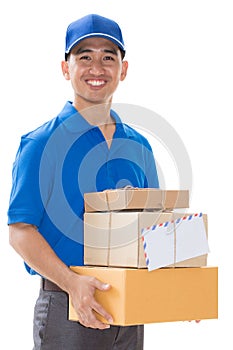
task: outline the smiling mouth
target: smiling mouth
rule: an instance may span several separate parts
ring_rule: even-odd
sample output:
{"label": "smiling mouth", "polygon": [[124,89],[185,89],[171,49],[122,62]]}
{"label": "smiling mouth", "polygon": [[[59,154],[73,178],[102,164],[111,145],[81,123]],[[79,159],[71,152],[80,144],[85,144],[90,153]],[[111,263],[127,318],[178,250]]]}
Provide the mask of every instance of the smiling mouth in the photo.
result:
{"label": "smiling mouth", "polygon": [[105,84],[106,83],[105,80],[87,80],[87,82],[86,80],[87,84],[95,87],[101,86]]}

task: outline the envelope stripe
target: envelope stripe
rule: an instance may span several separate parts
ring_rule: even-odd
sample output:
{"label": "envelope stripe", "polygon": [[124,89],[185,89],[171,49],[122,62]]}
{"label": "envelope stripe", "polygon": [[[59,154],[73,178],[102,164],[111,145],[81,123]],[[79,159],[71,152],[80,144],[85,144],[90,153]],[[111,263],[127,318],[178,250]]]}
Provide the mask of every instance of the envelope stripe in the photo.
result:
{"label": "envelope stripe", "polygon": [[147,231],[153,231],[157,229],[155,228],[162,227],[166,227],[170,224],[174,223],[174,221],[176,225],[177,224],[179,223],[183,220],[189,220],[189,221],[196,217],[202,217],[202,213],[196,213],[188,216],[184,216],[181,218],[177,218],[175,221],[173,220],[158,224],[159,225],[155,225],[142,229],[142,235]]}

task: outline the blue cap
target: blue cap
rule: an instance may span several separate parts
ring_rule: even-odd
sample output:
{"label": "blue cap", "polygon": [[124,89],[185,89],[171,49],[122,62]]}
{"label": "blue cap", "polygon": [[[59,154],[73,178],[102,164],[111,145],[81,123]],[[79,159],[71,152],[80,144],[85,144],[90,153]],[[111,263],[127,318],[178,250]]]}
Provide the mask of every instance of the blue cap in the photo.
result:
{"label": "blue cap", "polygon": [[125,47],[123,39],[121,30],[118,24],[114,21],[105,17],[98,15],[94,14],[90,14],[77,20],[73,22],[68,26],[66,34],[66,39],[65,58],[69,54],[73,47],[74,47],[81,41],[88,38],[93,37],[100,37],[105,38],[111,41],[115,44],[125,53]]}

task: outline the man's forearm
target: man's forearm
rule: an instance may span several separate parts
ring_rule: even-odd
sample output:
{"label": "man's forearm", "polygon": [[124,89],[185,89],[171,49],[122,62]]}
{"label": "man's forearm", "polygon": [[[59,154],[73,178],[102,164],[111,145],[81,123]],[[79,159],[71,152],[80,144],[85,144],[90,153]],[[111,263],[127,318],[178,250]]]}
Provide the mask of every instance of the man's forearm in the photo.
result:
{"label": "man's forearm", "polygon": [[18,223],[9,226],[10,240],[11,245],[30,267],[44,277],[52,281],[61,287],[65,291],[69,292],[69,280],[74,274],[59,258],[51,248],[42,235],[38,232],[36,228],[32,225],[22,223]]}
{"label": "man's forearm", "polygon": [[111,287],[107,284],[103,283],[92,277],[79,275],[67,267],[59,258],[51,248],[47,242],[34,226],[22,223],[19,223],[10,225],[10,243],[12,246],[30,267],[44,277],[52,281],[69,294],[80,321],[84,326],[89,327],[103,329],[110,327],[97,319],[92,310],[94,310],[103,316],[107,320],[112,324],[112,318],[94,298],[95,290],[97,288],[101,290],[106,291]]}

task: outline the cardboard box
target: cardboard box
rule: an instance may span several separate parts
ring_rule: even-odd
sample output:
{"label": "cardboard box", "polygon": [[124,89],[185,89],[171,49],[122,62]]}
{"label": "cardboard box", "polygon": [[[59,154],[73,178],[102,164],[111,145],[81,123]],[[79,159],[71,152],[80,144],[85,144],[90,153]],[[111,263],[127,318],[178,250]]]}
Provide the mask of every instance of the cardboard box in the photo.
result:
{"label": "cardboard box", "polygon": [[[107,266],[130,267],[145,268],[147,267],[141,234],[142,230],[147,227],[171,221],[177,218],[184,216],[184,213],[162,212],[144,212],[124,211],[120,212],[84,213],[84,265]],[[207,265],[207,254],[188,258],[183,262],[171,259],[170,267],[198,267]],[[203,213],[203,217],[206,233],[208,232],[207,223],[207,215]],[[178,247],[174,243],[174,248],[171,252],[171,256]]]}
{"label": "cardboard box", "polygon": [[189,190],[164,190],[152,188],[122,188],[124,189],[108,190],[102,192],[84,193],[85,208],[85,212],[112,211],[116,210],[149,209],[157,209],[159,210],[179,208],[189,208]]}
{"label": "cardboard box", "polygon": [[[71,269],[77,273],[96,277],[103,282],[112,284],[110,291],[102,291],[96,290],[95,298],[112,316],[114,320],[114,325],[123,325],[121,326],[162,322],[192,320],[213,319],[218,318],[218,267],[161,269],[150,272],[145,269],[102,268],[100,267],[71,267]],[[69,319],[77,321],[78,317],[69,300]],[[106,322],[100,315],[96,315],[101,321]]]}

